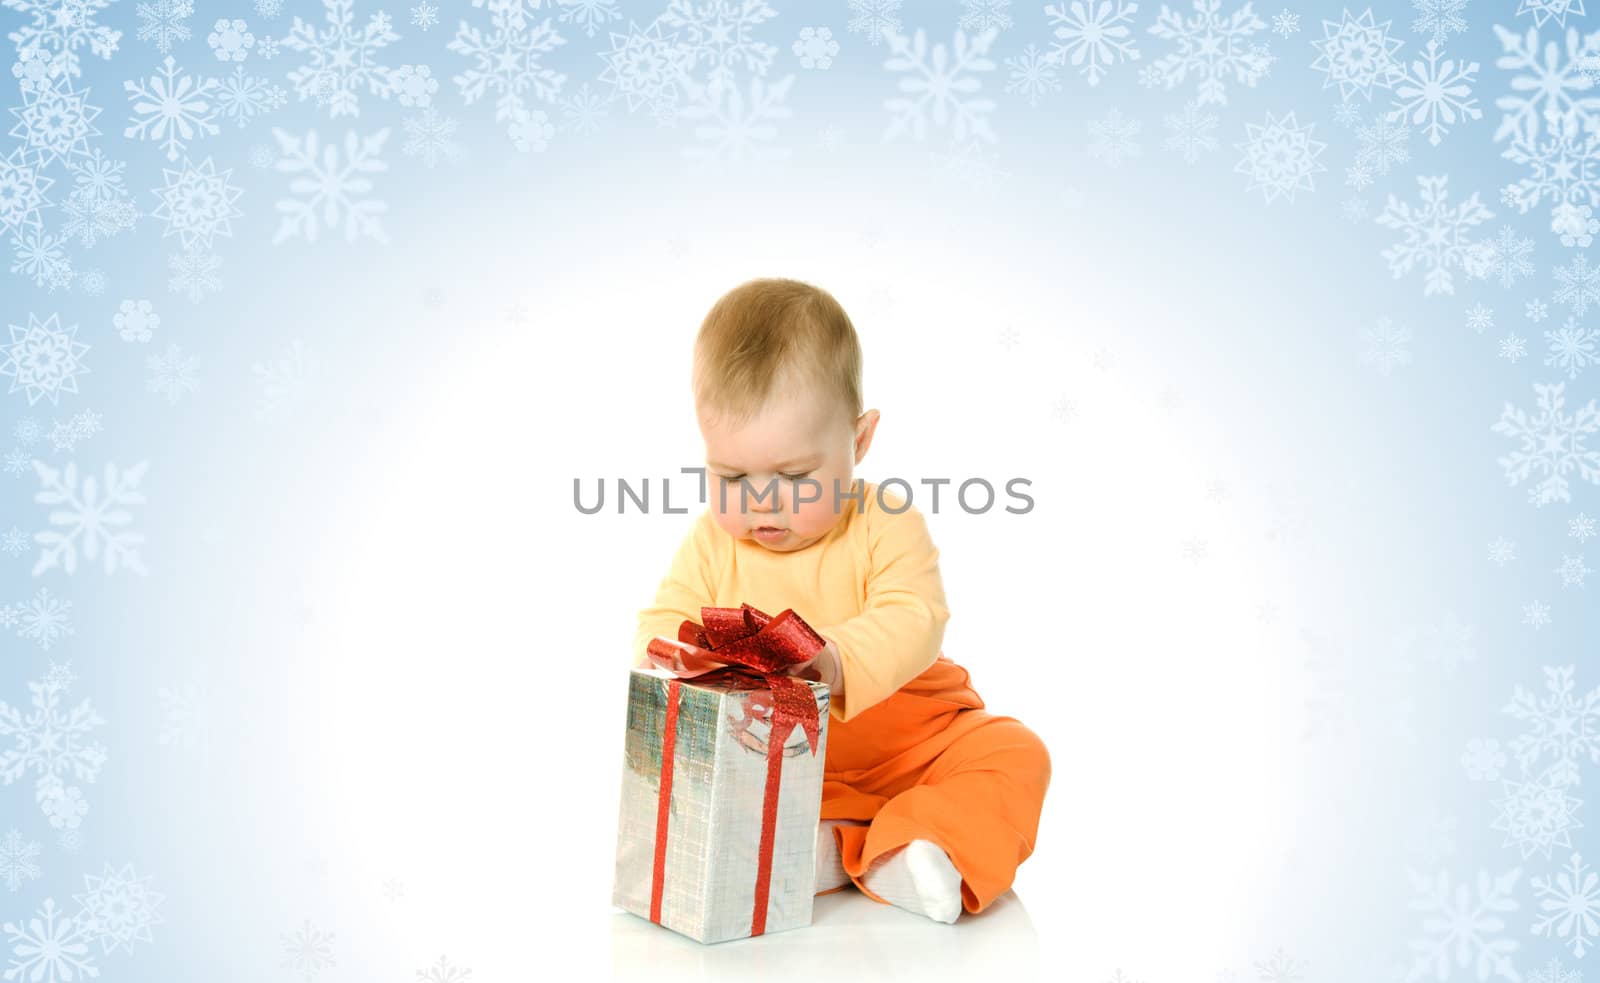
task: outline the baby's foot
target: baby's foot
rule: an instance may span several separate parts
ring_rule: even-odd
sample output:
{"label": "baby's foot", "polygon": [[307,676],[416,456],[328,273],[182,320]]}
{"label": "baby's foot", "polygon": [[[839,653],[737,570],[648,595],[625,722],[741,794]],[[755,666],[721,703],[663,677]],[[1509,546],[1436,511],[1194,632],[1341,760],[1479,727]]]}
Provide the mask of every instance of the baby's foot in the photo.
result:
{"label": "baby's foot", "polygon": [[954,923],[962,911],[961,876],[943,849],[931,841],[917,839],[874,860],[863,878],[865,887],[893,904],[943,923]]}
{"label": "baby's foot", "polygon": [[818,829],[816,848],[816,882],[814,893],[820,893],[840,887],[851,882],[849,875],[844,871],[833,828],[838,825],[868,825],[864,822],[852,820],[822,820]]}

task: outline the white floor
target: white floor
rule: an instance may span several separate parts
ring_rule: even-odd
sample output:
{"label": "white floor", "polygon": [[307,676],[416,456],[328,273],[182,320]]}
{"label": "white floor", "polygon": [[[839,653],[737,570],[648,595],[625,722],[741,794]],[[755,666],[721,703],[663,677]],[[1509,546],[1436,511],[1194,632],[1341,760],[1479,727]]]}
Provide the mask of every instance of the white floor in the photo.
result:
{"label": "white floor", "polygon": [[980,914],[963,913],[954,924],[942,924],[870,898],[853,888],[815,898],[811,927],[705,946],[616,908],[612,920],[612,977],[617,980],[817,980],[821,981],[974,979],[984,976],[1027,981],[1039,979],[1039,936],[1016,889],[1006,893]]}

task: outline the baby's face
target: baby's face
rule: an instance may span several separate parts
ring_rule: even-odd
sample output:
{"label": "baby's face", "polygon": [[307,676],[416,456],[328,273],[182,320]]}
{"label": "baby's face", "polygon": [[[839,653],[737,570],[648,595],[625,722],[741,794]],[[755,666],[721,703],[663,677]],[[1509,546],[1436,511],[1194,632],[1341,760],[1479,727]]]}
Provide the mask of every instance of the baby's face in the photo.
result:
{"label": "baby's face", "polygon": [[[834,509],[835,480],[842,494],[851,490],[856,453],[856,428],[835,405],[813,396],[773,397],[755,419],[736,429],[700,414],[700,428],[706,444],[707,488],[713,515],[719,526],[731,535],[777,552],[797,551],[823,538],[855,503],[849,499]],[[774,527],[782,532],[775,535],[757,534],[760,527]],[[815,500],[796,504],[803,497]]]}

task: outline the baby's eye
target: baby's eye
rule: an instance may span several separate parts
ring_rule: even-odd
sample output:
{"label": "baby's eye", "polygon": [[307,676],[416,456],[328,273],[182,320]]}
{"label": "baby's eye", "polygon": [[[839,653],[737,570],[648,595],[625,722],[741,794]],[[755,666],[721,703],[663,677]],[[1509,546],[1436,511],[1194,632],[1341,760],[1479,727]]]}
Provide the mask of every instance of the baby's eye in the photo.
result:
{"label": "baby's eye", "polygon": [[782,477],[792,480],[798,480],[806,477],[812,472],[807,472],[799,474],[794,474],[780,473]]}

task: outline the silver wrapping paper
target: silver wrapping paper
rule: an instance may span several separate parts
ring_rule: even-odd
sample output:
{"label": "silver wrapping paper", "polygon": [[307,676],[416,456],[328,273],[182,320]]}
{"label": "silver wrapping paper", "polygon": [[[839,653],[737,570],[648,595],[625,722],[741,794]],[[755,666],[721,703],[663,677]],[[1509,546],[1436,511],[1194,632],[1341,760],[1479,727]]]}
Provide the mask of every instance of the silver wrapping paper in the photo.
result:
{"label": "silver wrapping paper", "polygon": [[[771,714],[758,680],[704,684],[681,680],[660,915],[660,925],[707,944],[750,936],[752,928]],[[613,898],[613,904],[646,919],[650,918],[663,737],[670,672],[666,670],[631,668]],[[785,741],[774,835],[765,935],[811,924],[815,883],[815,844],[818,831],[829,716],[829,690],[825,684],[800,680],[811,688],[820,710],[819,744],[813,755],[803,729],[796,725]]]}

